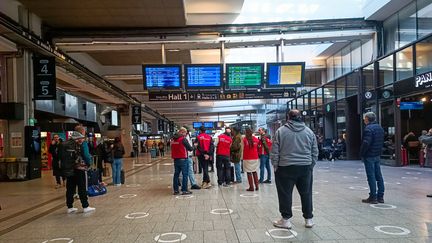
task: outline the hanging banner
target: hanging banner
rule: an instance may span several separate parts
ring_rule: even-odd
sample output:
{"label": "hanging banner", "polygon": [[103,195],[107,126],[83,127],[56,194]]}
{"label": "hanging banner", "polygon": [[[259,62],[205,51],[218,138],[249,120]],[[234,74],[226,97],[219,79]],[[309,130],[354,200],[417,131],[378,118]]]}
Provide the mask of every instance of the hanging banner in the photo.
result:
{"label": "hanging banner", "polygon": [[33,59],[34,84],[34,100],[56,100],[56,77],[55,68],[56,66],[55,61],[55,57],[46,57],[35,56]]}
{"label": "hanging banner", "polygon": [[267,99],[290,98],[295,98],[296,93],[295,90],[286,90],[284,91],[280,91],[252,92],[254,91],[226,92],[222,93],[218,92],[205,92],[191,93],[171,92],[167,92],[149,93],[149,101],[171,101],[175,102],[182,101],[193,101],[216,100],[230,100],[253,99]]}
{"label": "hanging banner", "polygon": [[132,106],[132,124],[140,124],[142,123],[141,116],[141,106],[139,105],[136,105]]}

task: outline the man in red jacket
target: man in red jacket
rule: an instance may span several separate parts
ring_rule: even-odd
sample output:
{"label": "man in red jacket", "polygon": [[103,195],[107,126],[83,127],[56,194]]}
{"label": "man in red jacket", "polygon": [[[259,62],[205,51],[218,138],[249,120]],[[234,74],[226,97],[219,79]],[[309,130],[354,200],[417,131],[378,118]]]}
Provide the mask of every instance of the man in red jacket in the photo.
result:
{"label": "man in red jacket", "polygon": [[225,133],[222,134],[218,136],[218,140],[216,152],[216,162],[218,181],[218,185],[228,186],[229,185],[231,180],[230,176],[231,172],[230,163],[230,147],[232,143],[231,132],[230,128],[225,128]]}
{"label": "man in red jacket", "polygon": [[187,132],[186,128],[182,127],[178,132],[178,133],[173,136],[171,143],[171,155],[174,160],[174,168],[175,170],[173,178],[173,184],[174,196],[179,194],[178,186],[179,188],[179,176],[181,172],[183,177],[181,186],[182,194],[183,195],[191,194],[192,192],[188,191],[188,171],[189,173],[188,166],[188,151],[193,151],[193,147],[189,143],[186,138],[186,134]]}
{"label": "man in red jacket", "polygon": [[198,157],[198,159],[203,171],[203,182],[202,187],[203,189],[207,189],[211,187],[210,178],[209,179],[208,168],[210,163],[212,163],[210,159],[212,155],[213,157],[214,151],[214,145],[211,136],[205,133],[206,131],[205,127],[201,125],[200,129],[200,133],[197,137],[197,142],[198,144],[196,153]]}
{"label": "man in red jacket", "polygon": [[[272,142],[268,136],[267,133],[266,129],[262,128],[259,128],[258,131],[260,135],[260,140],[258,146],[258,153],[260,160],[260,177],[259,182],[262,183],[271,183],[271,172],[269,156],[269,151],[271,150]],[[267,171],[267,180],[264,180],[264,169],[268,170]]]}

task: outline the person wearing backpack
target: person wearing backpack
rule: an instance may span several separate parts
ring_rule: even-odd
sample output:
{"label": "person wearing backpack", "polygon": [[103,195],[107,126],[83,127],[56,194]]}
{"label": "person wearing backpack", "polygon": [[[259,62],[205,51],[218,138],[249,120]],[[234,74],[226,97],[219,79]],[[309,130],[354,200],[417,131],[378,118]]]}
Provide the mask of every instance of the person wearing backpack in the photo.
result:
{"label": "person wearing backpack", "polygon": [[95,211],[95,208],[89,206],[87,194],[87,190],[86,181],[87,174],[86,172],[89,166],[83,159],[82,154],[82,145],[85,139],[85,136],[78,132],[74,131],[66,142],[60,147],[59,156],[61,163],[61,167],[63,174],[66,178],[66,204],[68,208],[66,213],[73,213],[79,211],[73,205],[76,188],[78,188],[78,194],[83,208],[83,212],[87,213]]}
{"label": "person wearing backpack", "polygon": [[121,175],[123,160],[123,156],[125,153],[124,147],[121,142],[119,137],[115,137],[113,146],[111,144],[112,147],[113,161],[112,165],[113,183],[116,186],[121,186]]}

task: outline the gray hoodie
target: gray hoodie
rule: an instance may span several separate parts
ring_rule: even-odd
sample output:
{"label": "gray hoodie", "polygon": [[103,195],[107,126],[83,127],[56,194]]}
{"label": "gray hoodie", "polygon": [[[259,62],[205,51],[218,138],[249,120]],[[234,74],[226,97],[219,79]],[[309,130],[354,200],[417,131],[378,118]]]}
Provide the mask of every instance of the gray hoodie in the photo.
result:
{"label": "gray hoodie", "polygon": [[273,139],[273,143],[270,156],[273,165],[275,169],[279,166],[304,165],[314,165],[318,159],[318,148],[315,134],[302,122],[294,121],[291,120],[277,130]]}

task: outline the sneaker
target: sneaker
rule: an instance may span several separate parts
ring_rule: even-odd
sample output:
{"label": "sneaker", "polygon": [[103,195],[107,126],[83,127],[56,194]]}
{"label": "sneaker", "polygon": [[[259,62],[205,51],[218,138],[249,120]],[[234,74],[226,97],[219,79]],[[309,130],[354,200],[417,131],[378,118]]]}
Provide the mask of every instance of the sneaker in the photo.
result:
{"label": "sneaker", "polygon": [[274,221],[273,224],[274,226],[280,228],[291,229],[292,227],[292,225],[289,219],[285,219],[283,218],[277,221]]}
{"label": "sneaker", "polygon": [[115,184],[115,186],[119,187],[123,184]]}
{"label": "sneaker", "polygon": [[179,191],[174,191],[173,195],[179,195]]}
{"label": "sneaker", "polygon": [[308,228],[312,228],[314,225],[313,219],[311,218],[309,219],[305,219],[305,227]]}
{"label": "sneaker", "polygon": [[83,208],[83,213],[87,213],[92,212],[96,210],[96,208],[90,207],[85,207],[87,208]]}
{"label": "sneaker", "polygon": [[68,208],[67,211],[68,214],[77,212],[79,210],[77,208],[71,207],[73,208]]}
{"label": "sneaker", "polygon": [[201,187],[195,184],[196,185],[192,185],[191,188],[192,189],[198,190],[202,188]]}
{"label": "sneaker", "polygon": [[271,180],[266,180],[262,183],[271,184]]}
{"label": "sneaker", "polygon": [[428,194],[427,197],[432,197],[432,194]]}
{"label": "sneaker", "polygon": [[189,195],[193,193],[189,191],[188,191],[184,191],[180,194],[183,195]]}
{"label": "sneaker", "polygon": [[367,199],[363,199],[362,202],[365,203],[374,204],[378,204],[378,203],[377,199],[376,199],[369,197]]}
{"label": "sneaker", "polygon": [[203,187],[203,189],[207,189],[211,187],[212,186],[211,183],[205,183]]}
{"label": "sneaker", "polygon": [[75,194],[74,197],[75,199],[79,199],[79,195],[77,194]]}
{"label": "sneaker", "polygon": [[383,198],[379,198],[377,199],[378,203],[384,203],[384,199]]}

